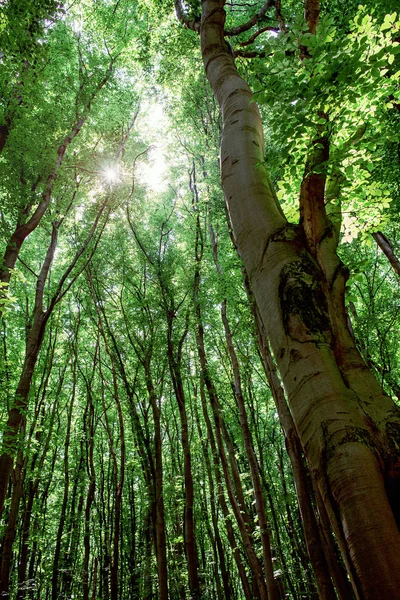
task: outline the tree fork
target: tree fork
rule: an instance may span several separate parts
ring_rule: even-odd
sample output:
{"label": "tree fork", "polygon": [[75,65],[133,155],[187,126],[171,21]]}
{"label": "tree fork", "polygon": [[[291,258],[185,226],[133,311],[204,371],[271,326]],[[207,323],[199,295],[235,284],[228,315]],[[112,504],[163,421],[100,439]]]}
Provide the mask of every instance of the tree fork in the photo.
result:
{"label": "tree fork", "polygon": [[[223,0],[202,0],[201,47],[207,77],[222,110],[223,128],[221,147],[221,170],[223,186],[238,247],[250,279],[262,319],[269,335],[303,447],[333,522],[336,514],[357,581],[357,593],[363,600],[396,599],[400,585],[400,536],[385,487],[385,469],[394,471],[399,457],[394,445],[394,432],[398,432],[400,420],[395,405],[381,393],[375,405],[375,393],[368,395],[362,381],[364,374],[362,369],[349,370],[352,380],[348,386],[332,349],[333,332],[321,283],[323,276],[319,268],[314,268],[302,240],[286,222],[264,169],[257,166],[264,161],[264,148],[261,119],[249,87],[239,75],[224,38],[225,13]],[[365,392],[360,403],[359,390]]]}

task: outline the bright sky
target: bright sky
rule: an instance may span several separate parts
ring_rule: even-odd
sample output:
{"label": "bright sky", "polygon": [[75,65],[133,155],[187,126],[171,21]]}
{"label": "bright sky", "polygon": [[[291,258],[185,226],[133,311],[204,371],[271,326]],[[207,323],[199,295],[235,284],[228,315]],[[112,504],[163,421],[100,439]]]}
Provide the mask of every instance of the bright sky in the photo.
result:
{"label": "bright sky", "polygon": [[165,158],[166,146],[165,133],[168,120],[163,110],[161,103],[148,101],[140,111],[137,122],[137,128],[149,142],[151,144],[151,148],[147,154],[139,158],[136,167],[136,172],[139,182],[156,192],[162,192],[167,186],[166,174],[167,172],[167,166]]}
{"label": "bright sky", "polygon": [[[147,101],[141,108],[135,126],[136,130],[140,135],[149,145],[149,150],[138,157],[135,167],[135,177],[140,184],[144,185],[149,189],[155,192],[161,192],[166,189],[168,184],[167,177],[167,165],[165,157],[167,150],[166,128],[169,121],[164,113],[163,106],[158,102]],[[107,187],[113,187],[113,185],[118,183],[123,175],[119,165],[110,163],[103,166],[101,170],[101,178]]]}

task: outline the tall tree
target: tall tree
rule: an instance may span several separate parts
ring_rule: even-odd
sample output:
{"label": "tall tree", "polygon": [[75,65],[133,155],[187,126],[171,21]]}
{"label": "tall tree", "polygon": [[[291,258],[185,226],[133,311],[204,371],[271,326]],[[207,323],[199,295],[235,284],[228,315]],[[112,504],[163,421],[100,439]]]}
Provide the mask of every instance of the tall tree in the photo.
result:
{"label": "tall tree", "polygon": [[[398,529],[397,476],[398,453],[396,443],[400,422],[400,411],[381,388],[361,357],[348,328],[344,300],[346,271],[336,253],[337,242],[324,205],[325,176],[313,170],[329,157],[327,146],[318,141],[316,150],[306,166],[300,198],[301,222],[295,226],[285,219],[265,168],[258,166],[264,162],[264,143],[261,117],[248,85],[238,72],[231,49],[225,38],[225,0],[203,0],[201,22],[192,22],[183,15],[184,24],[200,31],[202,56],[206,74],[222,111],[223,127],[221,142],[221,178],[239,253],[246,267],[260,313],[270,339],[302,444],[329,513],[332,526],[337,536],[356,594],[369,599],[381,597],[395,598],[400,584],[397,579],[400,536]],[[177,15],[182,17],[182,7],[178,5]],[[371,564],[371,555],[379,558]]]}

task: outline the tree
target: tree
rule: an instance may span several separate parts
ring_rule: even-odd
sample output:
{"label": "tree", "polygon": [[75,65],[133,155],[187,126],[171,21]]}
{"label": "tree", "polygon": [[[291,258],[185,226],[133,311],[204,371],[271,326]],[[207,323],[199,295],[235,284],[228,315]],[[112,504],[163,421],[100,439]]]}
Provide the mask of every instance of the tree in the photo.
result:
{"label": "tree", "polygon": [[397,272],[399,184],[398,137],[398,20],[392,0],[385,5],[346,3],[244,1],[78,0],[70,6],[7,2],[0,8],[2,111],[0,150],[0,233],[5,281],[1,287],[0,352],[0,497],[4,505],[0,521],[0,591],[11,600],[59,598],[142,600],[195,597],[216,600],[395,598],[399,499],[397,450],[400,347],[396,326],[400,309],[400,284]]}
{"label": "tree", "polygon": [[[223,125],[221,144],[221,179],[238,249],[246,268],[262,320],[266,328],[283,381],[296,426],[315,481],[321,492],[350,575],[355,592],[365,598],[396,597],[400,582],[396,580],[398,551],[400,543],[398,527],[397,476],[398,452],[396,448],[400,414],[396,406],[380,387],[362,359],[347,324],[344,302],[346,271],[336,253],[337,240],[324,204],[325,176],[314,168],[328,159],[328,146],[316,140],[317,149],[308,157],[300,195],[301,223],[296,226],[286,221],[265,169],[258,166],[264,162],[264,144],[261,117],[248,85],[237,71],[231,50],[225,39],[225,2],[221,0],[205,0],[202,4],[201,22],[186,21],[185,25],[200,30],[202,56],[206,74],[222,111]],[[313,35],[316,5],[307,5],[306,14],[311,15],[310,31]],[[371,565],[371,555],[379,558]],[[178,17],[183,15],[178,2]]]}

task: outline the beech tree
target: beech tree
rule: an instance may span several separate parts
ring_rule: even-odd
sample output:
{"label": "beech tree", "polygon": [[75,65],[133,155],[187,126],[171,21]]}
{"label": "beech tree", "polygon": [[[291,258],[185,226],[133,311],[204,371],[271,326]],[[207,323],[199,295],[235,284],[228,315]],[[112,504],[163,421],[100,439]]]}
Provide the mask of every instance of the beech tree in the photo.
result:
{"label": "beech tree", "polygon": [[[329,139],[321,128],[309,151],[299,194],[300,222],[297,226],[287,221],[269,179],[264,163],[264,142],[261,117],[248,85],[236,68],[233,54],[227,41],[225,1],[202,1],[201,19],[190,21],[181,4],[177,2],[177,14],[185,25],[200,32],[201,51],[206,75],[221,108],[223,123],[221,142],[221,180],[238,250],[246,268],[260,314],[270,340],[287,395],[298,434],[336,535],[356,594],[365,598],[396,597],[400,582],[396,580],[399,544],[397,490],[399,483],[397,472],[399,458],[396,440],[398,435],[400,414],[398,408],[380,386],[362,359],[348,326],[344,300],[347,272],[337,253],[338,236],[325,204],[326,172],[318,168],[329,160]],[[310,35],[315,35],[320,3],[308,2],[305,11]],[[238,33],[263,16],[269,7],[268,2]],[[329,119],[329,115],[320,111],[321,126]],[[307,48],[299,51],[307,61]],[[371,566],[371,556],[379,557]]]}
{"label": "beech tree", "polygon": [[394,0],[384,5],[311,1],[177,0],[79,0],[68,6],[58,2],[5,2],[0,8],[1,61],[0,180],[0,418],[0,592],[11,600],[83,599],[314,600],[397,598],[399,586],[399,401],[400,349],[397,327],[400,309],[399,264],[399,21]]}

